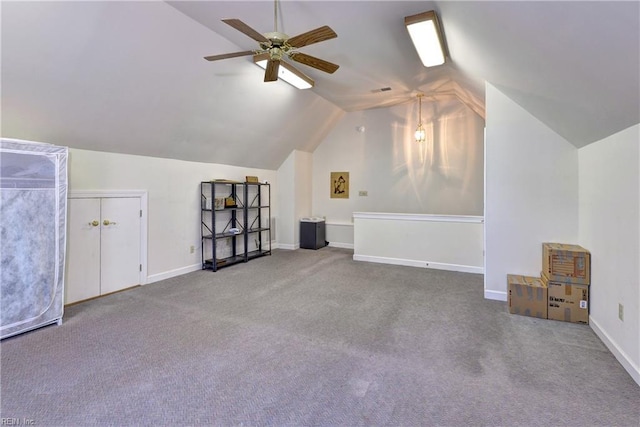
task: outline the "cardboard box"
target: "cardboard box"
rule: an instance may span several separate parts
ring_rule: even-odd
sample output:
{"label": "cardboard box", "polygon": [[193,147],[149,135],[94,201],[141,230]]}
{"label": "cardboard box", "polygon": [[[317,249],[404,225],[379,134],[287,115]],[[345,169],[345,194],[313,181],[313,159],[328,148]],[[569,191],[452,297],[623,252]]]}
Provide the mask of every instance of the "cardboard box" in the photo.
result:
{"label": "cardboard box", "polygon": [[547,287],[540,278],[520,275],[507,275],[508,289],[508,304],[510,313],[546,319],[548,307],[548,298]]}
{"label": "cardboard box", "polygon": [[543,243],[543,258],[542,262],[543,266],[542,273],[551,281],[557,281],[567,283],[590,285],[590,252],[578,245],[574,245],[555,243]]}
{"label": "cardboard box", "polygon": [[576,323],[589,324],[589,285],[573,284],[550,280],[543,273],[542,278],[548,289],[548,319]]}

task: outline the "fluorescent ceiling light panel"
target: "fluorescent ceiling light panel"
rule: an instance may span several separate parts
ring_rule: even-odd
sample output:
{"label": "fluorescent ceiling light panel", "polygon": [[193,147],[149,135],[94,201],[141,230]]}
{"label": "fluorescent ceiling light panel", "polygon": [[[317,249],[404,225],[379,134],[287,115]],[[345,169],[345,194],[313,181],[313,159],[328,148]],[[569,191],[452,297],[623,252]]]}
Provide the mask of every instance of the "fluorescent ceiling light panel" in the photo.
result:
{"label": "fluorescent ceiling light panel", "polygon": [[437,17],[434,11],[430,11],[415,15],[405,18],[405,24],[419,56],[425,67],[430,67],[440,65],[445,62],[445,47],[441,29],[439,25]]}
{"label": "fluorescent ceiling light panel", "polygon": [[[278,77],[286,82],[299,89],[307,89],[313,87],[314,81],[310,78],[293,67],[289,64],[283,61],[280,61],[280,66],[278,72]],[[254,63],[266,70],[267,63],[267,59],[257,60],[254,59]]]}

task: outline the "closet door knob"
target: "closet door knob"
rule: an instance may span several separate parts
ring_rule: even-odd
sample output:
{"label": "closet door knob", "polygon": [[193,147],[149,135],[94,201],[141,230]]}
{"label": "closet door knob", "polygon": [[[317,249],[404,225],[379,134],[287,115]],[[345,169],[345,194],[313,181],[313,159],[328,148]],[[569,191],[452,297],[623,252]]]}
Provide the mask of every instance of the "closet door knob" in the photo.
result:
{"label": "closet door knob", "polygon": [[112,225],[116,225],[116,222],[110,222],[110,221],[106,219],[103,221],[103,225],[105,226]]}
{"label": "closet door knob", "polygon": [[89,222],[89,226],[90,225],[94,227],[98,226],[99,225],[99,221],[95,220],[91,222]]}

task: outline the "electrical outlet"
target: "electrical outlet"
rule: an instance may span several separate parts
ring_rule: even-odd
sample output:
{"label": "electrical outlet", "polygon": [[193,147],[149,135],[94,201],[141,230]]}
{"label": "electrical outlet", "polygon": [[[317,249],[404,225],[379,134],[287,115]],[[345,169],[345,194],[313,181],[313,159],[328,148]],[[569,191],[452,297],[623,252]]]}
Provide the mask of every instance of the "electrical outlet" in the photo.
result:
{"label": "electrical outlet", "polygon": [[192,255],[195,251],[195,247],[196,246],[192,245],[190,247],[190,252]]}
{"label": "electrical outlet", "polygon": [[624,307],[623,305],[619,303],[618,312],[618,316],[621,321],[624,321]]}
{"label": "electrical outlet", "polygon": [[359,192],[359,196],[368,196],[368,191],[364,190],[360,190]]}

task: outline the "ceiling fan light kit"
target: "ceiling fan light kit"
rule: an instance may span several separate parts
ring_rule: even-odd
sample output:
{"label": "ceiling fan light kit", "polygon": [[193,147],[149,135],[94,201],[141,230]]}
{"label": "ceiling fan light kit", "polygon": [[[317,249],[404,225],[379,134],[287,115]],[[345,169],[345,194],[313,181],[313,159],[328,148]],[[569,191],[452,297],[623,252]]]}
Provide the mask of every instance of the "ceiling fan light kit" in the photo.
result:
{"label": "ceiling fan light kit", "polygon": [[[286,82],[299,89],[307,89],[314,86],[314,81],[303,73],[284,61],[280,61],[280,67],[277,76]],[[260,55],[256,55],[253,59],[254,63],[264,69],[267,70],[268,59],[263,57],[261,59]]]}
{"label": "ceiling fan light kit", "polygon": [[425,67],[431,67],[441,65],[445,62],[446,50],[442,31],[435,11],[430,11],[406,17],[405,18],[405,24],[414,45],[422,62]]}
{"label": "ceiling fan light kit", "polygon": [[314,86],[314,81],[284,59],[289,59],[330,74],[334,73],[339,67],[338,65],[297,51],[296,49],[338,37],[336,33],[328,26],[323,26],[290,38],[289,36],[278,31],[277,22],[277,11],[278,1],[274,0],[274,31],[261,34],[240,20],[236,19],[224,19],[223,22],[258,42],[260,49],[253,51],[246,51],[203,57],[209,61],[213,61],[243,56],[254,55],[253,62],[265,69],[264,82],[276,81],[280,78],[300,89],[306,89]]}

